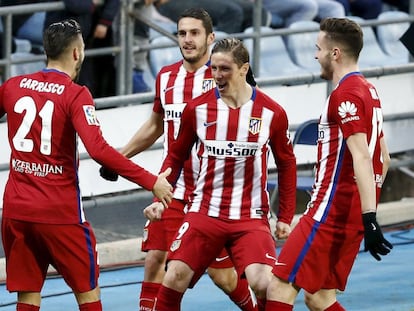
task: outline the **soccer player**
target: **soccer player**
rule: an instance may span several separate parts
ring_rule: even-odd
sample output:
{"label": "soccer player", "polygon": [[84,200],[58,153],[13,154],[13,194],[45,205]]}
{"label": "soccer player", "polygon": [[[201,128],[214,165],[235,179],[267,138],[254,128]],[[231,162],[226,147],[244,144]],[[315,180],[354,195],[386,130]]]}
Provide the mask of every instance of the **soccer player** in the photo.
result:
{"label": "soccer player", "polygon": [[[129,158],[151,146],[164,133],[164,151],[166,155],[169,151],[171,145],[175,140],[179,130],[182,112],[186,104],[196,97],[212,89],[215,85],[211,73],[209,61],[210,53],[209,49],[214,40],[212,21],[208,13],[203,9],[190,8],[182,13],[177,23],[178,42],[183,59],[173,64],[163,67],[157,75],[153,111],[150,117],[125,146],[120,151]],[[146,252],[144,279],[141,289],[140,298],[140,310],[146,311],[151,309],[165,273],[165,263],[168,249],[177,231],[181,225],[185,214],[185,208],[193,192],[199,169],[198,159],[194,154],[185,163],[183,173],[176,184],[173,201],[162,216],[161,221],[149,222],[144,229],[142,250]],[[257,310],[246,280],[238,278],[233,265],[227,253],[223,252],[209,267],[208,272],[213,281],[244,311]],[[111,179],[112,174],[102,167],[100,172],[104,178]]]}
{"label": "soccer player", "polygon": [[245,276],[258,299],[259,310],[264,310],[264,302],[267,286],[271,278],[271,271],[276,255],[275,245],[268,222],[269,206],[269,196],[267,190],[267,163],[269,151],[273,153],[277,165],[280,202],[276,231],[277,238],[285,238],[290,231],[290,224],[295,212],[296,202],[296,162],[289,136],[287,116],[283,108],[257,88],[253,87],[245,81],[249,68],[249,53],[240,40],[231,38],[218,41],[212,49],[211,60],[212,73],[216,84],[215,88],[188,103],[182,114],[180,131],[176,141],[172,144],[162,167],[172,167],[170,182],[175,181],[191,151],[194,144],[199,144],[197,155],[200,162],[200,172],[192,198],[188,205],[189,210],[169,249],[167,271],[157,297],[157,301],[154,309],[158,311],[180,311],[181,300],[187,288],[194,286],[210,263],[218,256],[224,246],[227,250],[239,274]]}
{"label": "soccer player", "polygon": [[90,224],[85,220],[78,180],[78,166],[77,145],[79,136],[93,159],[115,171],[119,174],[153,192],[165,204],[170,203],[172,196],[172,187],[165,178],[168,172],[155,176],[132,162],[106,143],[102,136],[92,97],[88,89],[75,83],[84,58],[84,45],[79,24],[73,20],[65,20],[51,25],[44,31],[44,47],[47,58],[47,68],[39,72],[11,78],[0,87],[0,116],[7,114],[8,134],[11,152],[9,177],[5,188],[2,219],[2,238],[6,258],[7,288],[10,292],[17,292],[17,311],[40,310],[41,292],[49,264],[59,272],[73,291],[81,311],[91,311],[102,310],[98,285],[99,267],[97,261],[96,240]]}
{"label": "soccer player", "polygon": [[318,148],[318,158],[313,192],[307,209],[285,243],[273,269],[274,276],[268,288],[266,310],[291,311],[296,297],[300,288],[305,289],[305,302],[310,310],[323,310],[336,311],[345,310],[336,299],[336,290],[345,290],[347,280],[363,238],[365,239],[365,251],[369,251],[376,260],[381,260],[381,256],[389,253],[392,246],[384,237],[376,220],[376,212],[381,187],[389,165],[389,156],[382,129],[383,119],[379,97],[375,87],[365,79],[358,69],[358,58],[363,45],[363,34],[359,25],[349,19],[341,18],[329,18],[322,21],[317,39],[315,57],[321,65],[321,77],[332,82],[336,86],[329,97],[320,117]]}

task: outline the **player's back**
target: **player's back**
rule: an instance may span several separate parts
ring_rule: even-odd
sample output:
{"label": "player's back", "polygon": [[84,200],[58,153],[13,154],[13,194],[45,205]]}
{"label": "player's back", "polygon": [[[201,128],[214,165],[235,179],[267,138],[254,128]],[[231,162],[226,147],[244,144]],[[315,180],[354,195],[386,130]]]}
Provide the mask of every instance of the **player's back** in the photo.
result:
{"label": "player's back", "polygon": [[[76,132],[72,120],[80,117],[80,105],[92,105],[92,99],[87,89],[72,82],[71,78],[64,73],[53,70],[44,70],[33,74],[14,77],[5,82],[1,88],[0,95],[1,106],[7,116],[9,142],[11,150],[10,173],[4,196],[4,216],[18,219],[45,222],[79,222],[80,214],[77,208],[70,210],[69,206],[78,205],[80,196],[77,177],[77,152],[76,147],[77,141]],[[77,108],[74,103],[80,103]]]}

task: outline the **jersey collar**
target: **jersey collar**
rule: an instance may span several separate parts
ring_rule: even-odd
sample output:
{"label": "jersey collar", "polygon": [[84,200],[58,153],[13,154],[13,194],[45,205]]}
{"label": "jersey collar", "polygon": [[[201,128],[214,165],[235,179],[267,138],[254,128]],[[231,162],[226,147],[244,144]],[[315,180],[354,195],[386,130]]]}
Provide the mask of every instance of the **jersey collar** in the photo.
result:
{"label": "jersey collar", "polygon": [[362,73],[358,71],[353,71],[355,72],[350,72],[343,76],[338,83],[338,85],[339,85],[346,79],[351,76],[358,75],[362,76]]}

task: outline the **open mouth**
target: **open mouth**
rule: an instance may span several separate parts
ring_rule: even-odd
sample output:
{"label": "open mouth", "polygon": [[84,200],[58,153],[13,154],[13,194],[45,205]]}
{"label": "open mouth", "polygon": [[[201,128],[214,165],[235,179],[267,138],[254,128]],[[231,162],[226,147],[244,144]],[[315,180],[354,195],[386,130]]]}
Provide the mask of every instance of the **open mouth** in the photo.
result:
{"label": "open mouth", "polygon": [[219,91],[220,91],[224,90],[227,85],[227,83],[220,83],[216,81],[216,85]]}
{"label": "open mouth", "polygon": [[188,52],[190,52],[196,49],[194,48],[196,47],[190,46],[184,46],[183,49],[184,50]]}

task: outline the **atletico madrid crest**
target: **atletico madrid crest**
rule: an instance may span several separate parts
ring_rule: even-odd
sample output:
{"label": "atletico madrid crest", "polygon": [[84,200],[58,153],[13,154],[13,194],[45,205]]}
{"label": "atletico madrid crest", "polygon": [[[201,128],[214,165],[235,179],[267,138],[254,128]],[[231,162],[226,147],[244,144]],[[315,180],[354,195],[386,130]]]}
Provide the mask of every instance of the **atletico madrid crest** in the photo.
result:
{"label": "atletico madrid crest", "polygon": [[215,87],[215,83],[214,79],[204,79],[202,83],[202,92],[205,93],[207,92]]}
{"label": "atletico madrid crest", "polygon": [[249,121],[249,132],[254,135],[258,134],[259,133],[261,129],[262,119],[258,118],[250,118]]}

